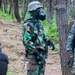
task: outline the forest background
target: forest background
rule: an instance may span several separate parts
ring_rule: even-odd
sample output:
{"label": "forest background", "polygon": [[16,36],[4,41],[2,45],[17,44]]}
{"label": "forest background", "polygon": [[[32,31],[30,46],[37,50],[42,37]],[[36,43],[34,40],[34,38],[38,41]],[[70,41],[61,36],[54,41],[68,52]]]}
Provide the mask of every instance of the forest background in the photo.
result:
{"label": "forest background", "polygon": [[[74,12],[75,14],[75,0],[37,0],[39,1],[43,4],[45,11],[47,15],[47,19],[43,22],[41,20],[41,22],[44,27],[46,36],[50,38],[54,43],[56,48],[55,51],[59,52],[60,54],[61,67],[62,71],[62,75],[69,75],[71,74],[69,68],[68,70],[67,64],[66,64],[68,60],[66,50],[66,42],[69,31],[73,23],[74,23],[75,16]],[[22,26],[23,23],[25,19],[28,19],[26,18],[30,15],[29,14],[27,11],[28,4],[32,1],[36,1],[34,0],[0,0],[0,19],[3,19],[10,23],[20,23],[17,25]]]}

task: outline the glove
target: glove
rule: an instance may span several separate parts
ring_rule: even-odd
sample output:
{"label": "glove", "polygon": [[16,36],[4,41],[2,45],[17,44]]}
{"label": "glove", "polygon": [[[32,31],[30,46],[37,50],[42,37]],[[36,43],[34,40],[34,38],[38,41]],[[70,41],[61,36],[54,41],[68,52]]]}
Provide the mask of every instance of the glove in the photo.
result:
{"label": "glove", "polygon": [[55,47],[53,43],[49,38],[47,41],[47,45],[51,47],[52,47],[52,52],[55,48]]}
{"label": "glove", "polygon": [[55,47],[53,43],[51,44],[52,50],[52,52],[55,48]]}
{"label": "glove", "polygon": [[70,69],[73,65],[74,60],[74,56],[69,56],[68,66]]}

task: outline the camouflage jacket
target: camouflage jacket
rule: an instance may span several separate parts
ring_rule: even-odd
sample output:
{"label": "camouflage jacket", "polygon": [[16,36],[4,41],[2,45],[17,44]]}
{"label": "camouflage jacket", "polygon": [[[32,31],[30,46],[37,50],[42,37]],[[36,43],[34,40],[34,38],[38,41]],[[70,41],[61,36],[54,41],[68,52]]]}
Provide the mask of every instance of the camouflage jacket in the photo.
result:
{"label": "camouflage jacket", "polygon": [[69,34],[67,41],[67,47],[66,45],[67,52],[69,56],[74,54],[75,50],[75,23],[74,26],[73,24]]}
{"label": "camouflage jacket", "polygon": [[30,54],[32,54],[36,48],[36,45],[43,48],[45,47],[45,43],[44,40],[45,36],[43,27],[38,20],[35,20],[34,18],[30,18],[26,20],[23,25],[22,30],[22,37],[24,46],[26,47]]}

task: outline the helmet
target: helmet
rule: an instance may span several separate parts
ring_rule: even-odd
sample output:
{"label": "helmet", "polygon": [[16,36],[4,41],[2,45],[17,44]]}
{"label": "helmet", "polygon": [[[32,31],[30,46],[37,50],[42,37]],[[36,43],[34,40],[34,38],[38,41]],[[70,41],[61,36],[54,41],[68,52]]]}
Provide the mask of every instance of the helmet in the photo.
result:
{"label": "helmet", "polygon": [[33,1],[29,3],[28,7],[28,11],[33,11],[37,9],[38,8],[43,7],[43,5],[38,1]]}

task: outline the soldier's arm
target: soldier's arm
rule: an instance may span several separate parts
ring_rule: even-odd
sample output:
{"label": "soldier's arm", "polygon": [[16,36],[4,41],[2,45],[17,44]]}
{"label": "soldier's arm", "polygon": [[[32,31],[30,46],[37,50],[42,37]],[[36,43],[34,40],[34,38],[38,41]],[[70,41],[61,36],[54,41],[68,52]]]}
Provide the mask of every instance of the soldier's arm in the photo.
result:
{"label": "soldier's arm", "polygon": [[48,46],[52,47],[52,50],[56,49],[55,48],[55,47],[52,41],[50,39],[46,42],[48,42]]}
{"label": "soldier's arm", "polygon": [[45,41],[47,45],[48,46],[52,47],[52,50],[56,49],[55,48],[54,44],[53,43],[49,38],[45,38]]}
{"label": "soldier's arm", "polygon": [[32,41],[31,40],[31,35],[29,31],[29,27],[28,27],[24,25],[23,24],[22,30],[22,34],[23,44],[28,48],[29,48],[30,51],[31,49],[32,53],[35,48],[35,46],[34,46]]}
{"label": "soldier's arm", "polygon": [[73,25],[71,29],[67,40],[67,44],[66,48],[67,50],[68,56],[73,56],[73,49],[74,45],[73,47],[75,36],[75,25]]}

